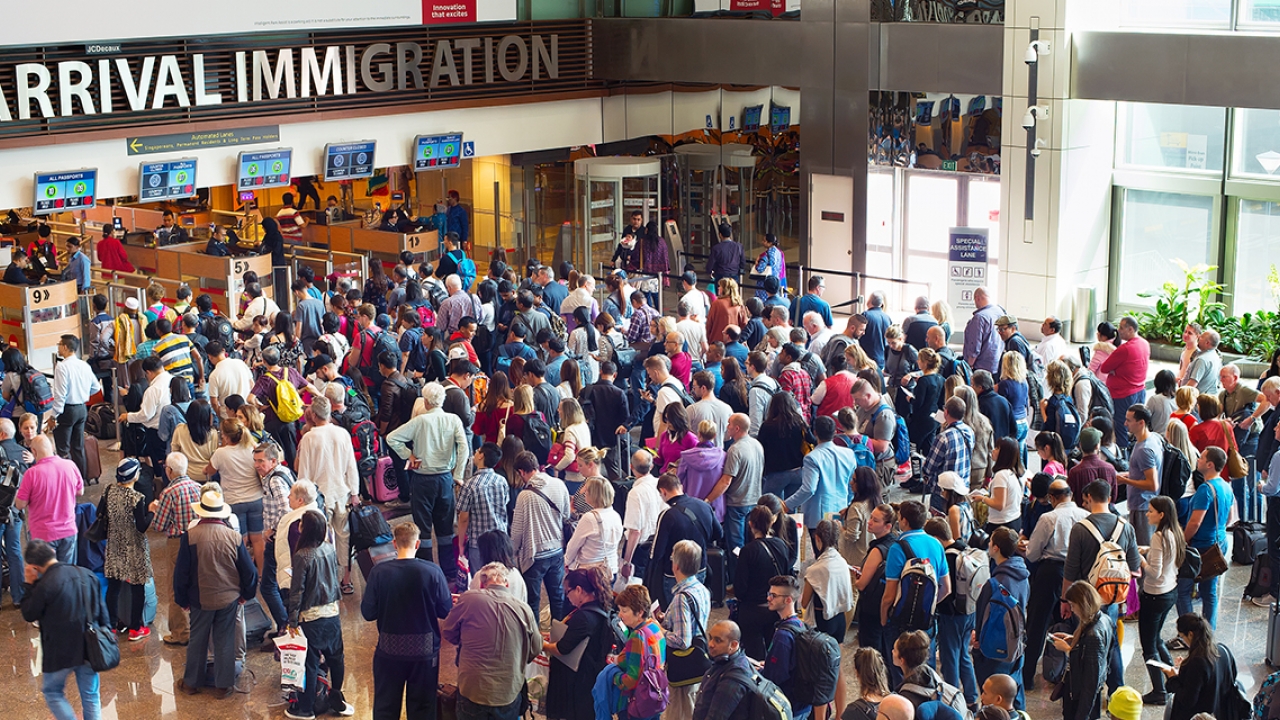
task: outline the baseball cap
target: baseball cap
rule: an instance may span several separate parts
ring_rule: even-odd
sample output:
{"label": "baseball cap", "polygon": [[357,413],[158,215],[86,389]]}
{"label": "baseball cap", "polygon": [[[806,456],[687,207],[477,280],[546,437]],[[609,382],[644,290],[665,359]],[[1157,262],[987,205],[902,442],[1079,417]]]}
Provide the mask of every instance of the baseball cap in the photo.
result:
{"label": "baseball cap", "polygon": [[469,359],[469,357],[465,347],[459,344],[451,348],[448,353],[448,360],[463,359]]}
{"label": "baseball cap", "polygon": [[1079,432],[1078,443],[1082,452],[1087,453],[1095,452],[1099,447],[1102,436],[1101,431],[1093,427],[1086,427]]}
{"label": "baseball cap", "polygon": [[962,495],[969,495],[969,489],[968,482],[960,477],[960,475],[951,471],[947,471],[939,474],[938,479],[938,485],[940,488],[953,491]]}
{"label": "baseball cap", "polygon": [[999,317],[994,323],[997,326],[1004,326],[1011,325],[1016,327],[1018,322],[1015,317],[1006,314]]}
{"label": "baseball cap", "polygon": [[136,297],[130,297],[125,299],[125,307],[130,310],[140,310],[140,304]]}

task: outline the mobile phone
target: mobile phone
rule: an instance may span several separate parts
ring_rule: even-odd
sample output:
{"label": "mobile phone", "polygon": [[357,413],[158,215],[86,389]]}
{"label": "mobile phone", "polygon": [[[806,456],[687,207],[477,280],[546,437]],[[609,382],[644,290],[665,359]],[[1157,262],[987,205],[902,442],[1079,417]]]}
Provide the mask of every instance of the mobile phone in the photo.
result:
{"label": "mobile phone", "polygon": [[651,604],[650,609],[651,614],[659,609],[660,605],[658,600],[654,600]]}

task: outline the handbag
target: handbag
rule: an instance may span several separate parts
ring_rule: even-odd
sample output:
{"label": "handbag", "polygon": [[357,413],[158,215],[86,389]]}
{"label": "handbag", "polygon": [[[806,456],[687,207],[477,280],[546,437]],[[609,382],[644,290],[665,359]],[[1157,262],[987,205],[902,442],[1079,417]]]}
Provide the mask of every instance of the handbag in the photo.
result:
{"label": "handbag", "polygon": [[669,649],[666,668],[669,685],[673,687],[681,687],[699,683],[711,665],[706,638],[695,602],[684,592],[676,595],[685,594],[688,598],[691,611],[694,616],[694,631],[690,647],[683,650]]}
{"label": "handbag", "polygon": [[663,669],[659,667],[656,656],[646,653],[639,677],[627,707],[628,716],[642,718],[658,716],[668,707],[670,695],[668,679]]}
{"label": "handbag", "polygon": [[[86,624],[84,635],[86,661],[95,672],[102,672],[113,669],[120,664],[120,654],[116,636],[112,628],[96,623],[97,612],[93,612]],[[96,593],[85,592],[83,584],[81,589],[85,608],[97,608],[96,603],[100,601]]]}
{"label": "handbag", "polygon": [[86,537],[89,542],[94,543],[99,543],[107,540],[108,532],[108,528],[107,511],[96,513],[93,523],[86,529]]}
{"label": "handbag", "polygon": [[1239,453],[1233,429],[1223,420],[1218,420],[1227,439],[1227,461],[1225,469],[1229,478],[1245,478],[1248,474],[1247,464]]}

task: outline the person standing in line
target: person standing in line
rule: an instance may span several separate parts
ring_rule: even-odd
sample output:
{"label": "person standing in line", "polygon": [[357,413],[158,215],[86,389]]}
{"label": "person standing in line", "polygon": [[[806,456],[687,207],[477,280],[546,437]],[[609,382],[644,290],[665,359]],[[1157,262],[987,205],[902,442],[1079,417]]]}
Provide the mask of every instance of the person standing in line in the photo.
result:
{"label": "person standing in line", "polygon": [[457,243],[464,251],[468,247],[469,235],[469,217],[465,208],[461,205],[459,191],[450,189],[447,193],[446,200],[446,218],[447,228],[446,235],[456,235]]}
{"label": "person standing in line", "polygon": [[[1023,613],[1027,612],[1030,592],[1029,581],[1030,574],[1023,558],[1016,554],[1018,532],[1006,527],[1000,527],[993,532],[988,552],[995,566],[991,574],[991,581],[981,591],[975,606],[975,617],[983,619],[996,591],[1007,592],[1017,604]],[[1024,658],[1020,657],[1015,661],[1003,661],[985,656],[980,645],[974,649],[973,658],[977,680],[982,683],[992,676],[999,674],[1009,675],[1017,680],[1021,678]],[[1019,682],[1014,702],[1015,708],[1025,709],[1025,693]]]}
{"label": "person standing in line", "polygon": [[[98,505],[98,517],[105,517],[107,528],[107,543],[104,555],[104,574],[107,579],[107,609],[115,621],[112,625],[122,633],[127,629],[129,641],[145,640],[152,632],[144,622],[145,587],[153,576],[149,545],[145,533],[153,517],[142,494],[133,487],[141,473],[141,465],[135,458],[124,458],[116,469],[116,484],[106,488]],[[122,620],[118,608],[120,593],[124,585],[129,585],[131,605],[127,623]]]}
{"label": "person standing in line", "polygon": [[563,482],[558,478],[543,473],[536,457],[531,451],[522,451],[515,459],[514,471],[519,477],[517,497],[511,525],[511,539],[526,587],[528,606],[539,607],[542,585],[546,587],[552,619],[562,619],[566,613],[563,589],[565,547],[564,526],[570,517],[570,496]]}
{"label": "person standing in line", "polygon": [[[669,651],[688,651],[695,648],[697,638],[707,639],[707,627],[711,605],[710,591],[698,579],[697,575],[702,559],[702,548],[690,540],[683,540],[675,544],[672,554],[672,572],[676,580],[672,595],[672,600],[665,611],[655,609],[655,617],[661,625]],[[702,678],[693,678],[693,683],[682,677],[676,679],[683,683],[671,689],[670,702],[666,714],[667,720],[691,720]],[[667,655],[667,671],[672,672],[672,654]]]}
{"label": "person standing in line", "polygon": [[717,229],[719,241],[711,248],[706,266],[706,271],[717,284],[723,279],[731,279],[737,282],[740,277],[744,256],[743,248],[732,236],[732,225],[721,222]]}
{"label": "person standing in line", "polygon": [[399,523],[393,530],[396,560],[376,564],[370,573],[361,604],[361,613],[366,621],[376,621],[379,635],[372,661],[374,689],[373,720],[398,720],[401,716],[402,701],[407,720],[434,720],[437,712],[436,693],[439,671],[440,621],[447,617],[453,605],[448,586],[440,567],[415,556],[419,546],[419,531],[415,523]]}
{"label": "person standing in line", "polygon": [[[1223,412],[1223,417],[1231,427],[1239,454],[1248,464],[1246,477],[1231,481],[1239,518],[1245,521],[1261,521],[1265,519],[1261,513],[1260,500],[1256,489],[1258,468],[1263,467],[1257,460],[1260,433],[1262,424],[1259,418],[1267,407],[1265,394],[1240,382],[1240,365],[1230,364],[1222,367],[1219,374],[1222,388],[1219,393],[1219,399]],[[1254,458],[1254,462],[1249,463],[1249,458]]]}
{"label": "person standing in line", "polygon": [[501,459],[501,448],[493,443],[484,443],[473,457],[473,464],[476,471],[461,488],[457,496],[457,532],[460,547],[464,552],[473,575],[481,566],[478,540],[485,533],[496,530],[506,533],[508,529],[506,510],[509,502],[509,484],[494,469]]}
{"label": "person standing in line", "polygon": [[[971,705],[978,701],[978,686],[974,668],[975,652],[970,648],[975,624],[974,608],[969,606],[969,599],[953,592],[950,597],[937,604],[937,637],[935,643],[939,653],[937,669],[947,683],[962,689],[967,703]],[[947,570],[953,586],[957,586],[957,562],[968,547],[964,538],[954,538],[950,524],[945,518],[932,518],[925,523],[925,532],[939,541],[943,546],[948,561]],[[952,480],[949,476],[943,479],[945,484],[951,484]]]}
{"label": "person standing in line", "polygon": [[[767,599],[769,610],[777,614],[778,620],[761,672],[766,678],[777,684],[789,700],[799,694],[795,637],[806,627],[795,611],[801,595],[800,581],[792,575],[779,575],[770,579],[770,587]],[[793,701],[793,717],[797,720],[808,718],[812,710],[812,706],[797,707]]]}
{"label": "person standing in line", "polygon": [[819,417],[814,424],[814,434],[818,443],[804,458],[801,473],[802,481],[798,490],[784,501],[784,506],[790,511],[802,511],[805,525],[812,535],[820,522],[848,507],[850,485],[857,467],[857,461],[853,451],[832,442],[836,433],[836,423],[831,417]]}
{"label": "person standing in line", "polygon": [[[897,543],[888,546],[885,564],[885,585],[880,607],[880,624],[884,628],[882,653],[891,658],[893,646],[904,629],[892,623],[891,613],[907,558],[905,548],[909,546],[914,557],[927,561],[935,568],[947,567],[945,552],[940,542],[926,534],[923,529],[929,512],[922,503],[915,501],[901,503],[899,524],[902,534]],[[951,594],[952,588],[949,575],[941,575],[938,579],[937,600],[941,601]],[[890,671],[895,684],[900,684],[902,679],[901,671],[896,665]]]}
{"label": "person standing in line", "polygon": [[159,424],[162,409],[171,404],[171,395],[170,386],[173,376],[164,370],[160,358],[154,355],[143,358],[141,367],[148,380],[148,386],[144,394],[140,411],[120,414],[120,424],[140,424],[144,432],[143,454],[154,468],[160,468],[164,458],[163,443],[159,437]]}
{"label": "person standing in line", "polygon": [[[1168,615],[1175,605],[1178,573],[1186,556],[1186,541],[1179,525],[1174,501],[1167,497],[1159,496],[1151,500],[1147,512],[1147,521],[1153,528],[1150,547],[1141,548],[1143,575],[1140,597],[1139,630],[1143,655],[1147,662],[1156,661],[1169,665],[1175,663],[1170,652],[1160,635]],[[1158,667],[1146,665],[1152,685],[1152,691],[1143,697],[1143,704],[1162,705],[1166,703],[1165,677]]]}
{"label": "person standing in line", "polygon": [[1128,496],[1129,520],[1134,528],[1138,545],[1145,546],[1150,544],[1153,528],[1147,522],[1148,503],[1158,494],[1162,468],[1164,443],[1163,438],[1151,431],[1151,412],[1145,405],[1134,404],[1127,409],[1124,425],[1132,439],[1129,469],[1126,474],[1117,476],[1118,481],[1131,486]]}
{"label": "person standing in line", "polygon": [[659,518],[666,505],[657,488],[658,479],[651,474],[654,456],[646,450],[637,450],[630,459],[631,476],[635,478],[627,498],[623,522],[625,547],[619,572],[625,577],[644,577]]}
{"label": "person standing in line", "polygon": [[[1226,453],[1219,447],[1209,446],[1201,454],[1196,467],[1203,479],[1197,486],[1189,507],[1189,517],[1183,533],[1188,546],[1194,548],[1202,554],[1213,545],[1217,545],[1224,556],[1228,553],[1226,527],[1233,498],[1230,487],[1222,477],[1227,461]],[[1211,627],[1216,628],[1217,607],[1222,580],[1220,576],[1199,581],[1198,586],[1202,615]],[[1193,612],[1192,585],[1198,583],[1193,579],[1180,577],[1177,581],[1178,596],[1177,606],[1180,616]]]}
{"label": "person standing in line", "polygon": [[298,278],[292,285],[295,303],[292,315],[294,323],[294,333],[300,340],[305,356],[310,357],[313,353],[313,348],[317,339],[323,334],[322,318],[325,313],[325,307],[322,301],[310,295],[310,285],[304,278]]}
{"label": "person standing in line", "polygon": [[748,683],[754,671],[750,659],[741,648],[741,630],[735,622],[726,620],[711,626],[708,635],[708,653],[713,664],[704,677],[693,712],[694,720],[725,720],[740,717],[739,708],[748,695]]}
{"label": "person standing in line", "polygon": [[[314,710],[348,716],[354,715],[354,707],[346,701],[342,691],[345,676],[344,647],[339,613],[338,560],[332,543],[327,540],[328,523],[319,511],[308,511],[300,517],[297,543],[292,555],[292,582],[289,596],[288,625],[290,635],[296,636],[300,629],[307,639],[305,686],[298,698],[298,702],[284,714],[292,720],[314,720]],[[330,682],[327,703],[323,708],[315,705],[322,656]]]}
{"label": "person standing in line", "polygon": [[47,423],[46,430],[52,430],[58,455],[72,460],[83,477],[88,474],[84,443],[84,431],[87,414],[87,403],[92,395],[101,391],[102,387],[89,365],[79,357],[80,339],[73,335],[62,335],[57,347],[57,354],[61,360],[55,365],[52,391],[54,396],[51,416]]}
{"label": "person standing in line", "polygon": [[[24,521],[22,513],[14,506],[16,499],[16,490],[21,487],[21,482],[28,465],[23,458],[23,450],[14,439],[15,429],[12,419],[0,417],[0,460],[12,461],[16,474],[11,481],[15,492],[0,504],[0,532],[0,546],[7,560],[11,577],[15,578],[24,572],[22,537]],[[10,582],[9,587],[12,601],[15,608],[20,607],[24,597],[23,582]]]}
{"label": "person standing in line", "polygon": [[[263,525],[264,553],[260,589],[262,597],[275,624],[277,636],[284,633],[287,620],[287,612],[278,578],[280,569],[276,553],[276,531],[281,519],[289,512],[291,489],[296,481],[296,477],[289,468],[281,464],[280,449],[275,443],[265,442],[255,447],[253,455],[253,466],[262,485],[263,497]],[[264,652],[277,650],[271,636],[267,636],[262,647]],[[286,571],[291,572],[291,566],[286,566]]]}
{"label": "person standing in line", "polygon": [[[1113,418],[1123,417],[1129,407],[1135,404],[1146,404],[1146,383],[1150,353],[1149,343],[1140,336],[1137,321],[1127,315],[1120,320],[1118,330],[1119,337],[1122,342],[1100,367],[1098,372],[1106,374],[1106,385],[1112,397]],[[1117,443],[1121,448],[1129,447],[1129,434],[1123,423],[1118,423],[1116,429]],[[1216,370],[1213,376],[1216,385]]]}
{"label": "person standing in line", "polygon": [[[1266,499],[1266,535],[1270,557],[1280,557],[1280,452],[1275,451],[1280,442],[1280,411],[1273,411],[1263,430],[1260,440],[1257,459],[1258,467],[1264,468],[1261,473],[1262,480],[1258,484],[1258,492]],[[1280,407],[1280,378],[1272,377],[1262,382],[1263,392],[1269,404]],[[1280,573],[1273,572],[1271,585],[1267,594],[1251,601],[1261,607],[1269,607],[1276,597],[1280,597]],[[0,437],[4,427],[0,424]]]}
{"label": "person standing in line", "polygon": [[82,476],[72,462],[55,456],[53,442],[46,435],[38,435],[30,441],[30,448],[34,461],[24,474],[13,507],[17,510],[27,510],[28,530],[32,539],[43,540],[53,548],[61,563],[76,564],[77,532],[75,513],[77,498],[85,490]]}
{"label": "person standing in line", "polygon": [[1022,683],[1024,690],[1036,688],[1036,668],[1043,651],[1048,630],[1061,598],[1063,571],[1068,552],[1068,543],[1072,527],[1090,514],[1073,501],[1071,488],[1066,481],[1057,478],[1049,486],[1048,496],[1053,509],[1041,515],[1028,540],[1021,544],[1021,549],[1033,569],[1025,623],[1027,637],[1023,662]]}
{"label": "person standing in line", "polygon": [[[158,498],[150,503],[149,510],[153,515],[149,529],[163,533],[166,537],[171,562],[175,568],[182,538],[192,523],[199,520],[192,507],[200,502],[200,486],[188,476],[188,460],[183,454],[176,452],[169,454],[166,460],[166,468],[170,481]],[[166,645],[185,646],[189,643],[189,622],[187,614],[177,603],[175,596],[170,591],[170,601],[167,615],[169,631],[162,639]]]}
{"label": "person standing in line", "polygon": [[859,340],[859,343],[870,359],[883,371],[885,364],[885,354],[887,343],[885,333],[893,323],[892,319],[883,308],[885,301],[884,293],[874,290],[868,297],[868,309],[862,314],[866,322],[865,331]]}
{"label": "person standing in line", "polygon": [[41,657],[42,689],[48,709],[56,720],[76,720],[77,715],[65,697],[65,685],[68,675],[75,674],[84,720],[96,720],[100,717],[99,676],[87,662],[84,637],[86,627],[90,622],[108,628],[114,626],[99,592],[99,583],[91,571],[57,559],[55,548],[42,540],[35,539],[28,543],[24,552],[25,568],[23,572],[25,599],[21,609],[23,620],[38,624],[42,650]]}
{"label": "person standing in line", "polygon": [[360,505],[359,476],[350,433],[330,422],[331,406],[327,397],[321,396],[313,399],[309,412],[312,424],[311,430],[304,435],[298,447],[296,468],[299,476],[309,479],[315,484],[325,499],[328,519],[336,537],[338,562],[343,568],[341,589],[343,595],[355,592],[350,580],[350,562],[348,517],[350,509]]}
{"label": "person standing in line", "polygon": [[1005,310],[991,300],[990,291],[984,287],[974,289],[973,299],[976,309],[965,327],[964,338],[963,358],[973,370],[985,370],[994,375],[998,374],[1000,367],[1000,361],[1005,349],[1005,345],[996,328],[995,321],[1005,315]]}
{"label": "person standing in line", "polygon": [[[760,494],[764,465],[764,450],[758,440],[750,435],[750,418],[746,414],[738,413],[729,416],[726,428],[726,438],[730,443],[724,462],[723,474],[706,499],[709,504],[724,496],[724,532],[726,543],[726,552],[732,555],[746,543],[746,520]],[[729,563],[731,569],[737,563]]]}

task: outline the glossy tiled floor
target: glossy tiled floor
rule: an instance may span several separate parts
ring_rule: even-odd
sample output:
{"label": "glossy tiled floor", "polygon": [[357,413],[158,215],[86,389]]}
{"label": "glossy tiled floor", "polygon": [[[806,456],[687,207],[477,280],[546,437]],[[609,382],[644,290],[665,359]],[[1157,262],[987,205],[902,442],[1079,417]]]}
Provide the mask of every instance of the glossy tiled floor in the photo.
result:
{"label": "glossy tiled floor", "polygon": [[[152,637],[139,643],[122,642],[122,666],[101,676],[102,718],[133,720],[164,718],[191,720],[238,718],[251,720],[283,718],[284,706],[278,686],[279,666],[270,655],[250,648],[246,672],[238,685],[241,692],[226,700],[216,700],[207,695],[175,696],[173,684],[185,666],[185,649],[163,645],[159,638],[167,629],[165,598],[169,597],[170,564],[164,539],[156,537],[151,544],[161,602]],[[50,717],[40,692],[38,631],[23,621],[6,597],[0,615],[0,698],[7,717],[33,719]],[[1251,695],[1271,671],[1264,663],[1268,611],[1241,600],[1241,591],[1249,576],[1249,567],[1232,567],[1228,572],[1219,614],[1219,640],[1231,646],[1240,665],[1241,679]],[[370,718],[372,697],[371,660],[377,628],[361,619],[358,606],[362,585],[357,577],[357,594],[343,598],[342,609],[347,675],[344,691],[356,710],[355,718]],[[1123,647],[1127,682],[1144,694],[1150,688],[1138,643],[1136,623],[1127,624]],[[1048,701],[1048,691],[1042,683],[1041,689],[1028,693],[1028,710],[1035,720],[1061,718],[1060,705]],[[442,652],[442,682],[454,678],[453,649],[446,645]],[[1145,709],[1144,720],[1163,718],[1163,707]],[[96,502],[103,485],[91,487],[86,499]],[[104,462],[104,477],[113,477],[115,462]],[[73,680],[68,682],[68,693],[78,707]],[[720,609],[713,612],[713,621],[723,618],[727,611]],[[1172,619],[1163,636],[1172,637]],[[856,688],[850,688],[849,700],[856,697]],[[851,632],[849,648],[854,646]]]}

